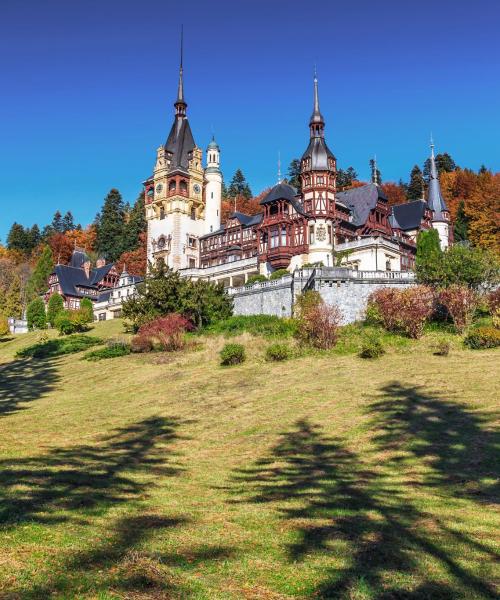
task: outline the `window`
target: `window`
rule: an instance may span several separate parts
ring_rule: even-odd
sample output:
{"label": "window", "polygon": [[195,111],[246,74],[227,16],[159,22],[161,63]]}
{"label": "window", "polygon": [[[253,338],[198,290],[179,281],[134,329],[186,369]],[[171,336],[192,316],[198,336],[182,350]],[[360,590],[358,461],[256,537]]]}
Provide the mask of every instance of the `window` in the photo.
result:
{"label": "window", "polygon": [[211,192],[211,199],[213,199],[213,192]]}
{"label": "window", "polygon": [[196,248],[196,239],[193,237],[188,237],[188,246],[191,248]]}
{"label": "window", "polygon": [[193,258],[189,258],[189,268],[195,268],[196,266],[196,260]]}
{"label": "window", "polygon": [[98,318],[99,321],[105,321],[106,319],[106,313],[99,313]]}
{"label": "window", "polygon": [[389,258],[387,261],[386,259],[386,271],[391,271],[391,262]]}
{"label": "window", "polygon": [[180,191],[184,193],[187,192],[187,182],[185,180],[181,180],[180,185]]}
{"label": "window", "polygon": [[175,180],[171,180],[169,184],[169,191],[175,191],[176,187],[176,182]]}
{"label": "window", "polygon": [[286,246],[287,244],[286,226],[282,226],[281,231],[281,246]]}
{"label": "window", "polygon": [[332,226],[330,225],[329,224],[327,228],[328,234],[328,243],[331,244],[332,244]]}
{"label": "window", "polygon": [[310,244],[314,244],[315,242],[314,225],[310,225],[309,228],[309,242]]}
{"label": "window", "polygon": [[274,248],[278,247],[279,243],[279,232],[277,228],[275,228],[271,230],[270,235],[270,248]]}
{"label": "window", "polygon": [[160,207],[160,219],[164,219],[165,217],[165,211],[164,207]]}
{"label": "window", "polygon": [[317,179],[317,183],[320,184],[324,184],[324,177],[322,176],[318,176]]}
{"label": "window", "polygon": [[191,208],[190,217],[192,220],[196,220],[196,210],[193,206],[193,208]]}

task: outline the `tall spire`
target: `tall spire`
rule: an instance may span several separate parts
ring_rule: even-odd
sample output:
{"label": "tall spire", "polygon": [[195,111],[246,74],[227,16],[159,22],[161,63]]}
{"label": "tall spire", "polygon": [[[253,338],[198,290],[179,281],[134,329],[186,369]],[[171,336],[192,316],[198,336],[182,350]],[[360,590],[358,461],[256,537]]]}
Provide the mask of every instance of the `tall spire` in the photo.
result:
{"label": "tall spire", "polygon": [[184,99],[183,78],[183,26],[181,26],[180,51],[180,59],[179,76],[177,98],[174,104],[176,111],[177,116],[185,116],[186,112],[187,104]]}
{"label": "tall spire", "polygon": [[378,186],[380,182],[379,181],[379,174],[377,164],[377,159],[375,154],[374,158],[370,160],[371,172],[371,179],[372,183]]}
{"label": "tall spire", "polygon": [[325,125],[323,117],[320,111],[319,102],[318,84],[318,80],[315,66],[314,73],[314,77],[313,81],[314,91],[313,112],[311,116],[309,125],[311,137],[324,137],[324,125]]}
{"label": "tall spire", "polygon": [[433,221],[440,221],[447,220],[447,216],[442,214],[447,211],[447,207],[441,192],[439,178],[436,166],[434,151],[434,142],[431,134],[430,146],[431,150],[430,163],[430,177],[429,181],[428,204],[433,213]]}

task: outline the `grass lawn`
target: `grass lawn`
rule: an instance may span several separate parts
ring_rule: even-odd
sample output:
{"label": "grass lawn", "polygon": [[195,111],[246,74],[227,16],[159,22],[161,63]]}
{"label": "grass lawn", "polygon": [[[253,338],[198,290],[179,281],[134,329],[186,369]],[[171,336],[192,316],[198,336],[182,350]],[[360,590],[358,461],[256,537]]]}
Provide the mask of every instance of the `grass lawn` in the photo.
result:
{"label": "grass lawn", "polygon": [[[445,334],[432,330],[420,341],[397,340],[380,360],[363,360],[350,352],[349,341],[343,339],[335,352],[306,356],[281,363],[265,363],[263,355],[270,340],[243,334],[231,339],[246,344],[248,362],[228,369],[218,366],[218,354],[225,340],[217,335],[198,338],[202,346],[185,353],[132,355],[94,362],[81,360],[84,352],[45,359],[15,358],[15,351],[37,340],[33,333],[0,343],[0,599],[245,599],[340,598],[354,600],[495,598],[499,574],[498,449],[499,350],[463,350],[457,341],[447,357],[433,355],[433,343]],[[97,324],[89,334],[104,338],[122,336],[120,320]]]}

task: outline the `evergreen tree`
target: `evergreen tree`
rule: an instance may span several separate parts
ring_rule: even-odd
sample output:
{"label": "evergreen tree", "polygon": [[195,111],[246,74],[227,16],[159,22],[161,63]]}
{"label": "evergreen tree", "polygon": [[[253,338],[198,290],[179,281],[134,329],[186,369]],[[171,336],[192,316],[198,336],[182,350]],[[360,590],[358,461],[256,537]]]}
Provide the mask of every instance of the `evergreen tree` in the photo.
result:
{"label": "evergreen tree", "polygon": [[125,229],[124,251],[127,252],[132,251],[138,248],[140,244],[140,240],[139,238],[140,234],[147,231],[147,224],[145,216],[144,203],[144,192],[141,192],[133,206],[129,211],[129,217]]}
{"label": "evergreen tree", "polygon": [[21,280],[17,272],[12,279],[5,298],[5,302],[3,307],[3,311],[6,317],[21,318],[23,310],[22,295],[22,287]]}
{"label": "evergreen tree", "polygon": [[59,293],[55,293],[50,296],[48,304],[47,311],[47,320],[49,324],[53,327],[55,327],[55,319],[60,313],[64,311],[64,302],[62,297]]}
{"label": "evergreen tree", "polygon": [[54,268],[53,256],[51,248],[45,244],[28,283],[28,287],[27,291],[29,300],[45,292],[48,287],[48,278]]}
{"label": "evergreen tree", "polygon": [[7,246],[9,250],[17,250],[24,253],[29,253],[31,250],[31,242],[30,238],[29,233],[23,226],[15,222],[12,226],[8,234],[7,239]]}
{"label": "evergreen tree", "polygon": [[32,330],[35,329],[45,329],[47,325],[46,316],[45,305],[43,299],[39,297],[31,301],[27,309],[27,313],[28,329]]}
{"label": "evergreen tree", "polygon": [[252,198],[252,193],[250,188],[243,173],[240,169],[237,169],[233,177],[229,186],[228,193],[229,197],[243,196],[248,199]]}
{"label": "evergreen tree", "polygon": [[290,164],[288,168],[288,180],[289,184],[296,188],[298,192],[301,192],[301,170],[300,159],[293,159]]}
{"label": "evergreen tree", "polygon": [[480,174],[484,174],[489,172],[489,169],[483,164],[482,164],[478,172]]}
{"label": "evergreen tree", "polygon": [[62,216],[59,210],[58,209],[54,215],[51,225],[50,226],[50,227],[52,231],[58,233],[62,233],[64,232],[64,228]]}
{"label": "evergreen tree", "polygon": [[75,225],[73,216],[71,212],[72,211],[67,211],[63,218],[62,219],[62,231],[64,232],[71,231],[75,229]]}
{"label": "evergreen tree", "polygon": [[80,310],[84,318],[85,322],[90,323],[94,321],[93,312],[93,306],[92,301],[88,298],[83,298],[80,304]]}
{"label": "evergreen tree", "polygon": [[105,256],[108,261],[115,262],[124,250],[124,242],[126,225],[125,220],[124,204],[120,192],[116,189],[111,189],[105,199],[103,207],[98,217],[97,238],[97,249],[99,254]]}
{"label": "evergreen tree", "polygon": [[337,170],[336,177],[337,188],[341,189],[346,188],[352,186],[353,182],[357,180],[357,174],[354,168],[351,165],[347,170],[339,169]]}
{"label": "evergreen tree", "polygon": [[407,193],[407,197],[409,201],[417,200],[422,198],[423,192],[425,186],[423,177],[422,172],[418,165],[415,165],[412,170],[410,176],[410,181],[408,185]]}
{"label": "evergreen tree", "polygon": [[464,200],[461,200],[458,207],[455,221],[454,226],[454,238],[456,242],[468,240],[468,232],[469,218],[466,214],[465,209],[465,204]]}
{"label": "evergreen tree", "polygon": [[415,262],[417,278],[420,283],[434,285],[438,284],[442,276],[442,252],[440,247],[438,231],[435,229],[428,229],[420,232],[417,239],[417,243],[416,258]]}
{"label": "evergreen tree", "polygon": [[[444,172],[452,172],[456,170],[457,166],[455,162],[452,158],[448,153],[443,153],[435,155],[435,162],[438,175],[439,176]],[[424,164],[423,175],[426,182],[428,182],[430,178],[430,159],[427,159]]]}
{"label": "evergreen tree", "polygon": [[29,243],[31,251],[33,250],[40,244],[41,240],[41,233],[38,225],[34,224],[29,231],[28,236]]}

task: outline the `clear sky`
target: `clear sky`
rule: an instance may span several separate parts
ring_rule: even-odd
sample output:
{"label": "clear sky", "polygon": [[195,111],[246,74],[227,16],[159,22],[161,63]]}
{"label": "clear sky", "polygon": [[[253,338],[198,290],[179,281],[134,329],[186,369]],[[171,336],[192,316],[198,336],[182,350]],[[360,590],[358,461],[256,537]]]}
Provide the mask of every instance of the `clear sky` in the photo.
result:
{"label": "clear sky", "polygon": [[180,24],[185,24],[185,87],[189,116],[196,142],[205,150],[213,128],[222,152],[222,166],[226,181],[241,166],[255,194],[276,181],[278,151],[285,167],[305,150],[308,137],[307,123],[312,109],[312,76],[315,63],[318,71],[321,109],[326,119],[326,138],[341,167],[353,165],[361,178],[368,178],[370,157],[375,153],[384,180],[406,179],[412,166],[425,160],[432,130],[438,151],[448,151],[458,164],[476,169],[482,164],[500,171],[500,2],[496,0],[374,1],[352,0],[203,0],[133,0],[0,0],[0,238],[2,242],[14,219],[25,225],[48,223],[56,210],[70,210],[83,225],[92,220],[109,188],[118,187],[126,200],[133,201],[153,166],[156,148],[165,141],[172,121],[178,69]]}

